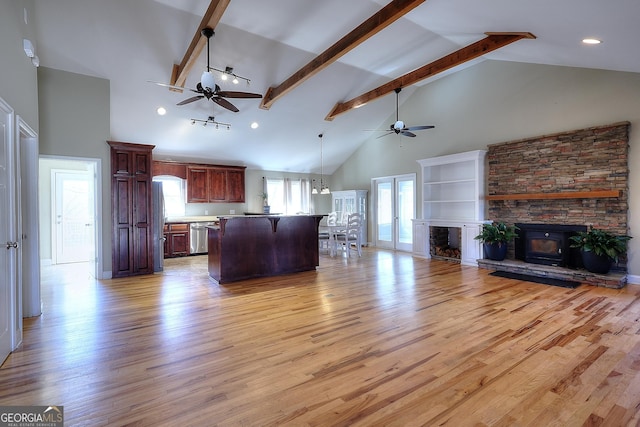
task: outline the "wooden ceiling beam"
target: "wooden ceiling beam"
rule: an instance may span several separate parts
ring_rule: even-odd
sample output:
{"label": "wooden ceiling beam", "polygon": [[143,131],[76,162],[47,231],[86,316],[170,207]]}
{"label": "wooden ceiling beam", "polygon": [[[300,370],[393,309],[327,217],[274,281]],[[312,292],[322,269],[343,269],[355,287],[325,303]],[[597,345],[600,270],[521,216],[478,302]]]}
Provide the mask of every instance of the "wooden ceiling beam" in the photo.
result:
{"label": "wooden ceiling beam", "polygon": [[332,121],[335,117],[352,109],[360,107],[371,101],[390,93],[397,88],[403,88],[474,59],[524,38],[535,39],[534,35],[528,32],[505,33],[499,32],[487,32],[484,39],[462,48],[431,63],[425,65],[348,101],[336,104],[325,120]]}
{"label": "wooden ceiling beam", "polygon": [[210,27],[215,29],[231,0],[212,0],[207,10],[204,15],[198,28],[180,64],[174,64],[172,69],[171,80],[171,85],[184,87],[187,78],[196,61],[207,43],[207,39],[201,35],[201,30],[206,27]]}
{"label": "wooden ceiling beam", "polygon": [[263,97],[260,108],[268,110],[276,100],[282,97],[309,78],[316,74],[365,41],[422,3],[427,0],[393,0],[388,4],[334,44],[288,78],[278,86],[269,88]]}

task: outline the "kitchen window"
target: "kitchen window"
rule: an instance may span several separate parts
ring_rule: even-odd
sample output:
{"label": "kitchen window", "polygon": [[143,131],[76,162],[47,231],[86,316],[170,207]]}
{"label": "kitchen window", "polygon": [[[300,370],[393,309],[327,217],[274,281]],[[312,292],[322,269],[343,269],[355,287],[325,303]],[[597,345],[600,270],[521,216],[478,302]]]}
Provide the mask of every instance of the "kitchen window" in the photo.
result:
{"label": "kitchen window", "polygon": [[289,178],[266,178],[266,191],[268,195],[268,201],[271,208],[271,212],[291,215],[301,213],[310,213],[310,187],[309,180],[305,179]]}
{"label": "kitchen window", "polygon": [[177,177],[166,175],[168,176],[157,176],[153,177],[153,181],[160,182],[163,184],[163,193],[165,205],[165,216],[168,217],[185,216],[186,201],[185,180]]}

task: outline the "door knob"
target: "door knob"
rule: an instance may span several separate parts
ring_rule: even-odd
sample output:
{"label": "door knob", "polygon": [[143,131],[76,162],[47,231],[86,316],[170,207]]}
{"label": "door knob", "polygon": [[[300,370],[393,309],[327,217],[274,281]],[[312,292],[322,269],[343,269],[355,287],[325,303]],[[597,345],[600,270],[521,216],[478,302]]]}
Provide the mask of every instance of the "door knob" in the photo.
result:
{"label": "door knob", "polygon": [[6,244],[6,248],[9,249],[13,248],[16,249],[18,248],[18,242],[7,242]]}

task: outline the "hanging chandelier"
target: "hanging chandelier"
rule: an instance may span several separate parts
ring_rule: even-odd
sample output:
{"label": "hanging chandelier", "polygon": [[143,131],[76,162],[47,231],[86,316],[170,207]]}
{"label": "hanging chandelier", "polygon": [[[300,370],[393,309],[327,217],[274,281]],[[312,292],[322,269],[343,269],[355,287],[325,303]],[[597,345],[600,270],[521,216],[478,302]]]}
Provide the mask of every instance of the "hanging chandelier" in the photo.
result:
{"label": "hanging chandelier", "polygon": [[328,186],[329,185],[325,185],[323,171],[323,152],[322,141],[323,135],[322,133],[317,136],[320,138],[320,148],[321,168],[320,187],[320,191],[318,191],[318,190],[314,184],[312,191],[312,194],[330,194],[330,190]]}

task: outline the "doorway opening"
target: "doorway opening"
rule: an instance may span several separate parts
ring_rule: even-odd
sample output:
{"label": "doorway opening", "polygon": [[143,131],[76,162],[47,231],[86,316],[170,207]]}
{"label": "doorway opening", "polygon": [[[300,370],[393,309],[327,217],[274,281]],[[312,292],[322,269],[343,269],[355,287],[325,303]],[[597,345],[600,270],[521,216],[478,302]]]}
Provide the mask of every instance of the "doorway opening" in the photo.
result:
{"label": "doorway opening", "polygon": [[39,163],[41,255],[41,263],[49,268],[69,264],[86,265],[87,272],[97,278],[101,278],[100,254],[101,242],[101,222],[98,214],[100,202],[99,189],[99,159],[56,157],[46,157],[42,156]]}

